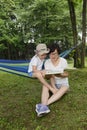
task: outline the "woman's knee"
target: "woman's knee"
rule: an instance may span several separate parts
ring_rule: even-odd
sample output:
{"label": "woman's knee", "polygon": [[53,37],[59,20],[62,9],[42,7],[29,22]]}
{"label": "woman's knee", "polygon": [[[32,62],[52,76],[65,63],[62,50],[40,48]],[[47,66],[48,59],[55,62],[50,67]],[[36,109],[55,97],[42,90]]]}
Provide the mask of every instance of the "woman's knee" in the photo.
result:
{"label": "woman's knee", "polygon": [[49,91],[49,89],[45,86],[43,84],[43,91]]}
{"label": "woman's knee", "polygon": [[69,87],[66,87],[64,86],[60,88],[63,93],[66,93],[69,89]]}

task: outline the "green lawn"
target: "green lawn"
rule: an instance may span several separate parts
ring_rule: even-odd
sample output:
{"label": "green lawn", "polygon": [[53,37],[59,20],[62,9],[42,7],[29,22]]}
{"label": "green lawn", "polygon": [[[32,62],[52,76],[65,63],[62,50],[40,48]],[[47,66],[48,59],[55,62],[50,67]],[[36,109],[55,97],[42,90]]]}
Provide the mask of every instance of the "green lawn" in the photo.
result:
{"label": "green lawn", "polygon": [[68,73],[70,73],[69,79],[70,85],[70,92],[64,96],[63,97],[63,98],[51,105],[50,106],[51,112],[47,115],[41,118],[38,118],[35,111],[35,104],[40,102],[41,89],[42,87],[38,80],[34,79],[26,78],[19,76],[11,74],[10,74],[0,71],[0,130],[87,130],[87,68],[83,69],[80,69],[72,70]]}

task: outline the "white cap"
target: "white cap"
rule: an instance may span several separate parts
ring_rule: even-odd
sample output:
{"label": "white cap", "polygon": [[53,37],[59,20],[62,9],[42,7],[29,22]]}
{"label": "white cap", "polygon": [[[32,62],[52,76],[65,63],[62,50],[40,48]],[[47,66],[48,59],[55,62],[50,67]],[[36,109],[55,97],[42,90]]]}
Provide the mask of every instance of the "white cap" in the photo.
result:
{"label": "white cap", "polygon": [[46,44],[38,44],[36,47],[36,48],[35,52],[41,55],[49,53],[49,49],[47,48]]}

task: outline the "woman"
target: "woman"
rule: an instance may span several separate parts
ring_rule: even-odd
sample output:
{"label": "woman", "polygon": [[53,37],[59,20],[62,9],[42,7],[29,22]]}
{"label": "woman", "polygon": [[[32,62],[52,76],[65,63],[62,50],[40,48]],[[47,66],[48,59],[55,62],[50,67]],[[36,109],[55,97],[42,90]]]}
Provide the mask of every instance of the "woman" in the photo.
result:
{"label": "woman", "polygon": [[38,110],[38,115],[41,115],[45,113],[44,111],[44,107],[42,106],[47,105],[47,106],[58,100],[67,92],[69,88],[68,77],[68,73],[64,71],[67,67],[67,63],[66,59],[63,58],[59,56],[60,50],[58,44],[50,44],[49,47],[50,51],[49,54],[49,58],[50,59],[46,60],[45,65],[45,69],[48,70],[56,71],[61,70],[62,73],[54,75],[52,74],[50,79],[51,83],[51,86],[56,89],[55,93],[53,93],[53,94],[50,98],[49,89],[50,88],[48,88],[44,86],[43,85],[41,100],[41,104],[37,104],[36,106],[37,112]]}

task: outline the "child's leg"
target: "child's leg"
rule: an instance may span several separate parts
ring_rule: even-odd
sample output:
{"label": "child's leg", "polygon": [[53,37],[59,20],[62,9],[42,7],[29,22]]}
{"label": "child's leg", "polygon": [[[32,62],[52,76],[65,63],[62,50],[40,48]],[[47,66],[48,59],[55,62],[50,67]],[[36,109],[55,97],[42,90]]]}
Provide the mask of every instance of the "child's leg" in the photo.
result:
{"label": "child's leg", "polygon": [[46,87],[53,93],[57,92],[56,91],[56,90],[57,89],[53,88],[52,87],[44,78],[40,72],[36,72],[38,73],[34,73],[33,76],[39,79],[40,82]]}

